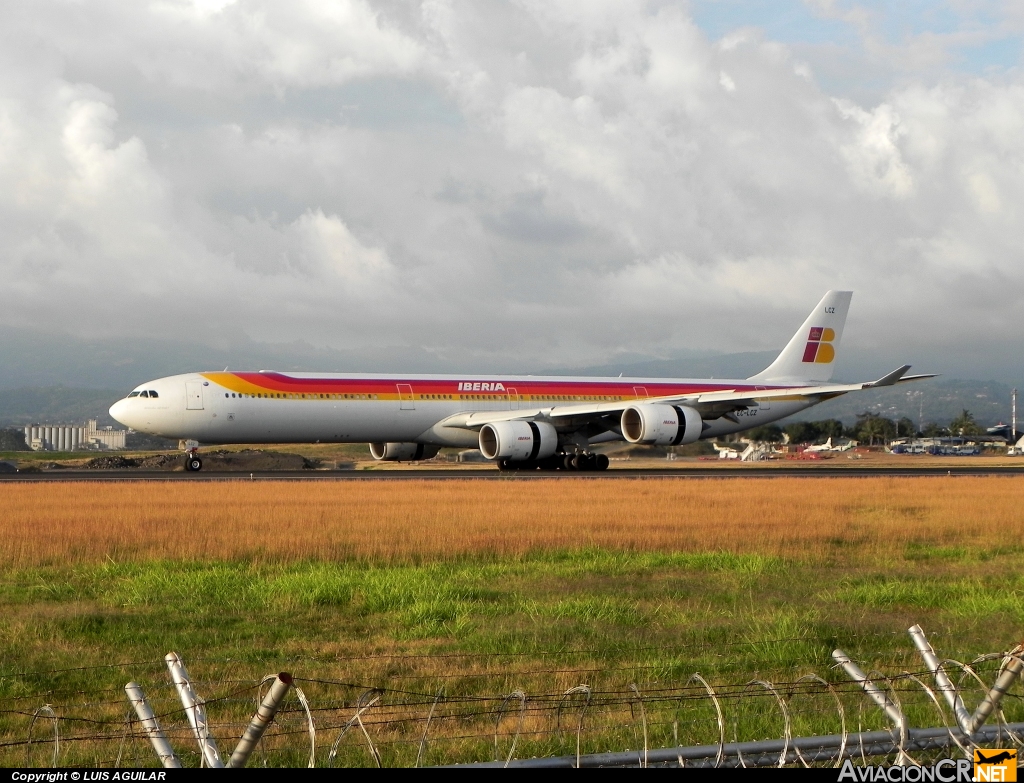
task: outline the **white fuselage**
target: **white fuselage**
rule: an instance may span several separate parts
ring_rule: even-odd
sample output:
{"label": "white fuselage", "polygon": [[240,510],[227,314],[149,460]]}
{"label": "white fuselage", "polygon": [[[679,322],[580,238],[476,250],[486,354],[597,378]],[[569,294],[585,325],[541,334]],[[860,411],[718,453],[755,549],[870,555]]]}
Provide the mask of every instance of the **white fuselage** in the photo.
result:
{"label": "white fuselage", "polygon": [[[614,402],[642,402],[649,398],[721,390],[764,389],[745,380],[636,379],[532,376],[458,376],[207,372],[166,377],[140,385],[131,395],[110,407],[112,417],[135,430],[174,439],[189,439],[209,444],[330,442],[335,443],[408,442],[469,448],[477,447],[477,433],[468,429],[440,425],[445,419],[461,412],[546,410],[559,406]],[[796,396],[776,399],[709,421],[702,438],[714,438],[773,422],[809,407],[813,401]],[[588,438],[591,444],[622,439],[619,433],[608,432]]]}

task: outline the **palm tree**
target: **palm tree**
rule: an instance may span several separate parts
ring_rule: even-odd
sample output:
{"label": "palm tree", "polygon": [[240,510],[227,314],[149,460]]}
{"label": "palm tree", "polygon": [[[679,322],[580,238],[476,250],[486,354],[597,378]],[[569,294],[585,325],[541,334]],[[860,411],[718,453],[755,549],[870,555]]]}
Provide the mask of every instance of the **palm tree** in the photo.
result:
{"label": "palm tree", "polygon": [[981,429],[974,418],[972,413],[966,409],[962,409],[961,413],[951,421],[949,428],[951,432],[962,437],[969,435],[976,435],[981,433]]}
{"label": "palm tree", "polygon": [[857,417],[857,424],[858,440],[867,441],[874,446],[877,439],[883,441],[894,432],[895,426],[892,421],[874,413],[867,412]]}

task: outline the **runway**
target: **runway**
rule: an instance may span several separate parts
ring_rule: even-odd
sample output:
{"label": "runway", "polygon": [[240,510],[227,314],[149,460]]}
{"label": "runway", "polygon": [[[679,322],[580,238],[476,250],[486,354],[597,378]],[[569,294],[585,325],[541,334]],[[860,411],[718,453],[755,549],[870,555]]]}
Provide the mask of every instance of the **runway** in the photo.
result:
{"label": "runway", "polygon": [[203,482],[246,481],[368,481],[455,480],[520,481],[546,479],[564,480],[695,479],[739,480],[749,478],[831,478],[981,476],[1024,476],[1024,466],[973,466],[960,463],[948,466],[807,467],[755,466],[736,468],[615,468],[602,472],[524,471],[501,472],[494,468],[464,469],[341,470],[263,471],[258,472],[216,471],[193,473],[180,471],[100,470],[61,470],[0,474],[0,483],[37,482],[172,482],[182,481]]}

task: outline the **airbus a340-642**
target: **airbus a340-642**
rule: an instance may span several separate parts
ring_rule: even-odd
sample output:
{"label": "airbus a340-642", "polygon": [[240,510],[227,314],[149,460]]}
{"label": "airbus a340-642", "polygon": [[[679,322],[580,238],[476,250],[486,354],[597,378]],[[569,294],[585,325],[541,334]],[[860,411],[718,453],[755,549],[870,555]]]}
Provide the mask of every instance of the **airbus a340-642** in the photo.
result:
{"label": "airbus a340-642", "polygon": [[[618,440],[635,444],[682,445],[735,433],[778,420],[823,401],[853,391],[887,386],[932,376],[908,376],[906,365],[875,381],[852,384],[829,383],[852,295],[851,291],[828,291],[774,362],[761,373],[743,380],[507,376],[324,374],[270,372],[202,372],[166,377],[142,384],[109,409],[113,418],[136,431],[208,444],[271,443],[366,443],[377,460],[412,461],[433,457],[441,447],[477,448],[502,469],[602,470],[608,467],[607,457],[592,450],[594,445]],[[197,448],[187,452],[187,469],[200,471],[202,464]]]}

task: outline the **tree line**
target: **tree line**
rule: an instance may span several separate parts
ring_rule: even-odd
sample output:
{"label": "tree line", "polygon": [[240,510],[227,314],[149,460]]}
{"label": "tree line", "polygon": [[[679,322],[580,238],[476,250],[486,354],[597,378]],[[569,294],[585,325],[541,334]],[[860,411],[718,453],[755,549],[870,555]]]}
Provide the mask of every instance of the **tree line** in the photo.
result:
{"label": "tree line", "polygon": [[806,422],[793,422],[782,426],[771,424],[758,427],[744,434],[754,440],[773,443],[782,443],[788,434],[790,443],[819,443],[831,438],[845,437],[870,445],[880,444],[893,439],[911,437],[935,437],[952,436],[957,437],[983,434],[984,430],[975,420],[973,414],[965,409],[946,426],[929,422],[922,430],[909,418],[890,419],[873,412],[863,412],[850,427],[835,419]]}

